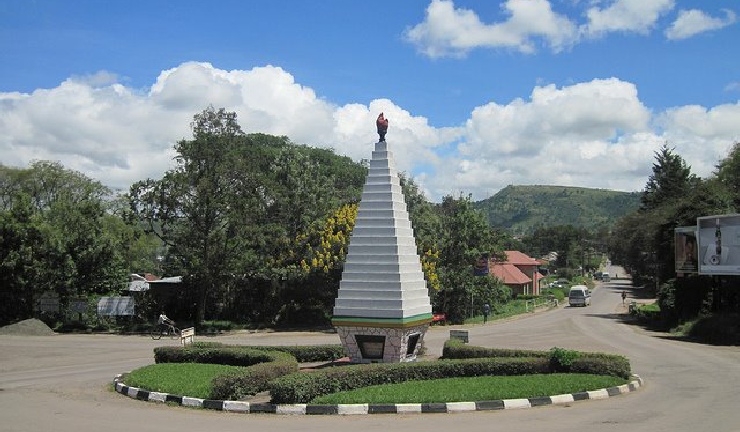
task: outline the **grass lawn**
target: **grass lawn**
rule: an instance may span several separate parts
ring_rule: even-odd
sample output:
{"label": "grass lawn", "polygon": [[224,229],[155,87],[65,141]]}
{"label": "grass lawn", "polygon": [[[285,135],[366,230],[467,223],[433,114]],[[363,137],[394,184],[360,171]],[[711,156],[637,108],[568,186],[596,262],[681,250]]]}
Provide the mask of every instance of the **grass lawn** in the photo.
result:
{"label": "grass lawn", "polygon": [[403,383],[374,386],[322,396],[310,402],[315,404],[384,403],[422,403],[476,401],[528,398],[588,391],[625,384],[630,381],[618,377],[583,374],[538,374],[536,375],[485,377],[453,378],[425,381],[410,381]]}
{"label": "grass lawn", "polygon": [[185,363],[162,363],[147,366],[134,370],[123,379],[126,385],[152,391],[199,398],[208,398],[211,391],[211,382],[214,377],[238,371],[244,367],[213,364]]}
{"label": "grass lawn", "polygon": [[[524,314],[528,312],[525,300],[514,299],[502,305],[497,305],[495,312],[488,317],[488,321],[494,321]],[[463,321],[465,325],[478,324],[483,324],[484,319],[483,315],[477,315],[471,318],[467,318]],[[529,306],[529,310],[531,310],[531,306]]]}

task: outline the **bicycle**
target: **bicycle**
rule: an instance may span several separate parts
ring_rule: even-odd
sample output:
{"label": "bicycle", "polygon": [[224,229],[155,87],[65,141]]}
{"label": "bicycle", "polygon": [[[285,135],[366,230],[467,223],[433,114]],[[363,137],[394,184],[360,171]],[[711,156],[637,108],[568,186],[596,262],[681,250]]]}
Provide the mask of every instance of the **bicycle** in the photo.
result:
{"label": "bicycle", "polygon": [[172,339],[180,336],[180,329],[171,324],[167,323],[162,323],[164,324],[159,324],[152,328],[151,332],[151,336],[153,340],[159,340],[164,336],[168,336]]}

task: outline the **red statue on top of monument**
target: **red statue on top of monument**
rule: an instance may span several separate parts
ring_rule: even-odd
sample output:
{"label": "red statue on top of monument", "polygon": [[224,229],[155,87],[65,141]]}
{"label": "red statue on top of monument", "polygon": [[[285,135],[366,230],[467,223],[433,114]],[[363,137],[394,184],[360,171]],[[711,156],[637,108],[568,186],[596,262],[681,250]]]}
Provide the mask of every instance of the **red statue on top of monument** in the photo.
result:
{"label": "red statue on top of monument", "polygon": [[388,120],[384,118],[384,114],[381,112],[378,117],[376,123],[377,127],[377,131],[379,135],[380,139],[379,138],[380,143],[385,141],[385,137],[388,127]]}

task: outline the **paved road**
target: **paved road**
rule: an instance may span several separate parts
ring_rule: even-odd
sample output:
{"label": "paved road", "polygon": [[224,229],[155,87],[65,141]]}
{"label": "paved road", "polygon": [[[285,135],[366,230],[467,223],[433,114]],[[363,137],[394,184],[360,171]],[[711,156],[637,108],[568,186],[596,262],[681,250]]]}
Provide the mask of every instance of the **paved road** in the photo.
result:
{"label": "paved road", "polygon": [[[547,432],[574,431],[687,432],[691,431],[734,432],[740,430],[740,347],[715,347],[676,341],[623,324],[617,317],[624,310],[619,293],[628,286],[618,280],[602,285],[593,292],[593,305],[584,309],[566,307],[517,319],[469,327],[473,345],[534,349],[548,349],[554,346],[573,349],[619,353],[631,358],[634,371],[645,379],[646,385],[637,392],[604,400],[577,402],[567,406],[553,406],[530,409],[451,414],[339,416],[282,416],[266,414],[240,414],[173,407],[133,400],[111,391],[109,383],[114,375],[153,362],[152,348],[177,342],[155,341],[143,336],[86,335],[62,335],[35,337],[0,336],[0,431],[129,431],[133,430],[182,431],[242,431],[246,430],[317,431],[345,430],[384,431],[434,430]],[[213,339],[247,345],[338,343],[337,335],[317,333],[262,333],[221,336]],[[450,327],[433,327],[426,338],[430,353],[438,355]]]}

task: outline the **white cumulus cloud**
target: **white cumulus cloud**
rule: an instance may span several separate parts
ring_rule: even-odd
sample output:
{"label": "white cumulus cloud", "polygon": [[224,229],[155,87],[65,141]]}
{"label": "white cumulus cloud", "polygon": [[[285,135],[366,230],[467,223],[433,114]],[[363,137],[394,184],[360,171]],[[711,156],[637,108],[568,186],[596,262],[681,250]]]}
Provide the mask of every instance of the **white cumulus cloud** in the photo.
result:
{"label": "white cumulus cloud", "polygon": [[502,4],[502,8],[508,19],[502,22],[487,24],[482,22],[474,11],[462,8],[456,8],[451,0],[434,0],[427,7],[425,21],[406,30],[406,38],[417,47],[419,51],[430,57],[440,57],[449,55],[458,56],[465,55],[469,50],[480,47],[511,49],[526,53],[535,52],[537,40],[541,40],[556,52],[568,46],[573,42],[577,32],[576,26],[565,16],[555,13],[547,0],[508,0]]}
{"label": "white cumulus cloud", "polygon": [[675,0],[617,0],[604,7],[595,6],[587,10],[588,23],[581,30],[589,36],[597,36],[605,33],[618,31],[623,32],[632,32],[642,34],[647,34],[653,29],[657,20],[675,7]]}
{"label": "white cumulus cloud", "polygon": [[697,34],[709,31],[716,30],[726,27],[736,22],[736,14],[730,10],[724,10],[725,14],[725,18],[719,18],[711,17],[701,10],[694,9],[690,10],[683,10],[679,11],[678,17],[665,32],[666,37],[671,40],[677,40],[689,38]]}
{"label": "white cumulus cloud", "polygon": [[[505,105],[494,102],[475,108],[466,124],[466,133],[455,163],[446,162],[439,169],[446,173],[441,179],[454,178],[458,183],[457,188],[468,191],[478,197],[486,197],[509,184],[544,184],[575,185],[623,190],[636,190],[643,186],[651,165],[651,154],[663,142],[650,133],[651,112],[639,100],[635,85],[613,78],[581,83],[559,88],[554,85],[535,87],[528,100],[517,99]],[[442,182],[433,186],[429,185],[434,180],[426,179],[427,187],[437,191],[445,186]]]}
{"label": "white cumulus cloud", "polygon": [[386,99],[372,101],[368,106],[356,105],[336,106],[318,97],[312,89],[296,83],[292,75],[281,68],[272,66],[258,67],[248,70],[221,70],[208,63],[188,62],[162,72],[147,92],[135,91],[110,80],[112,75],[100,73],[88,78],[74,77],[51,89],[41,89],[28,94],[0,92],[0,155],[0,164],[23,167],[33,160],[53,160],[100,180],[109,186],[126,189],[134,182],[150,177],[157,178],[173,166],[173,146],[178,140],[191,137],[190,125],[193,116],[210,105],[236,112],[238,121],[244,131],[288,136],[293,142],[334,149],[357,160],[370,157],[369,146],[378,139],[373,126],[378,113],[383,110],[391,120],[392,129],[389,134],[397,145],[397,165],[401,171],[411,171],[414,158],[435,160],[434,148],[460,135],[458,128],[432,128],[426,119],[412,114]]}
{"label": "white cumulus cloud", "polygon": [[[431,58],[450,57],[463,57],[472,50],[478,48],[507,49],[529,54],[537,51],[540,46],[548,47],[555,53],[569,48],[582,41],[601,37],[616,32],[648,35],[660,25],[660,20],[676,8],[676,0],[595,0],[583,3],[575,2],[575,7],[584,7],[583,13],[584,21],[578,24],[576,17],[557,12],[549,0],[506,0],[501,3],[501,10],[506,19],[497,22],[485,23],[475,10],[455,6],[454,0],[432,0],[426,9],[424,21],[405,29],[405,39],[416,47],[419,52]],[[736,22],[736,14],[730,10],[724,10],[725,18],[714,18],[699,10],[680,10],[677,19],[664,32],[668,39],[684,39],[706,31],[721,29]]]}
{"label": "white cumulus cloud", "polygon": [[708,176],[734,143],[740,141],[740,104],[727,104],[713,107],[681,106],[654,114],[640,99],[635,84],[613,77],[563,86],[547,84],[534,87],[529,96],[507,102],[493,101],[471,109],[468,120],[461,125],[432,126],[420,113],[411,113],[389,99],[375,99],[366,104],[335,105],[296,81],[290,73],[276,66],[255,67],[249,70],[222,70],[208,63],[188,62],[160,73],[148,90],[135,90],[127,87],[107,73],[71,78],[50,89],[40,89],[30,93],[0,92],[0,164],[25,167],[31,160],[55,160],[109,186],[125,189],[138,180],[161,177],[173,164],[175,141],[192,136],[189,126],[193,116],[210,105],[236,112],[243,131],[288,136],[293,142],[332,149],[357,161],[369,158],[376,140],[375,119],[382,111],[391,122],[387,138],[399,169],[414,176],[433,201],[446,194],[471,193],[475,199],[484,199],[509,184],[571,185],[631,191],[643,189],[654,159],[654,152],[667,142],[691,165],[697,175]]}

